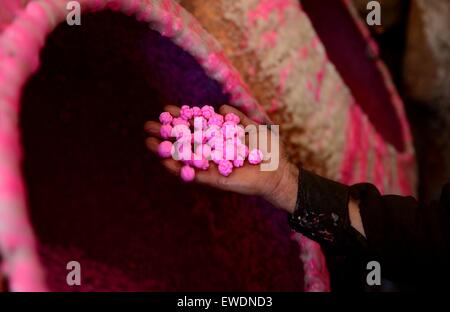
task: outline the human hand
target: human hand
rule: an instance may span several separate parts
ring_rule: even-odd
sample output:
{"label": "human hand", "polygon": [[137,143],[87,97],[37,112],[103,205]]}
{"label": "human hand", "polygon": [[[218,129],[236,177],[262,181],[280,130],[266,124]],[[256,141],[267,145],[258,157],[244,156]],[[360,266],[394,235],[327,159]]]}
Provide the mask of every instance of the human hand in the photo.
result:
{"label": "human hand", "polygon": [[[298,179],[299,171],[297,167],[288,161],[280,139],[277,135],[272,135],[267,137],[272,139],[266,148],[270,149],[274,144],[279,144],[279,161],[277,169],[270,171],[262,171],[259,166],[249,164],[246,160],[243,167],[235,169],[230,176],[226,177],[221,175],[218,170],[217,165],[211,162],[209,169],[205,171],[199,170],[196,172],[195,181],[204,184],[220,189],[247,195],[255,195],[263,197],[277,207],[291,213],[294,211],[297,197],[298,187]],[[157,154],[160,141],[160,131],[161,123],[154,121],[150,121],[145,124],[145,129],[151,136],[146,141],[147,147],[153,152]],[[240,122],[244,127],[257,124],[241,112],[233,107],[226,105],[222,105],[219,110],[220,114],[234,113],[240,117]],[[183,164],[171,158],[162,159],[162,163],[172,174],[179,175]],[[165,107],[166,111],[170,112],[172,116],[178,117],[180,114],[180,107],[170,105]],[[265,155],[268,152],[258,146]]]}

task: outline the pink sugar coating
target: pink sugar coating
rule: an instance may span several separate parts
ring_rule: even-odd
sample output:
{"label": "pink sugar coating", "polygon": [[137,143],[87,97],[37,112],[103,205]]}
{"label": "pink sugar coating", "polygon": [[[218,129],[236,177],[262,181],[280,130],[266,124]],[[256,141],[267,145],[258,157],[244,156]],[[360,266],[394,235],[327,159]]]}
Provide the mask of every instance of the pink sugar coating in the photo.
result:
{"label": "pink sugar coating", "polygon": [[221,138],[222,136],[222,132],[220,127],[216,125],[212,125],[208,127],[204,130],[204,135],[206,138],[208,140],[215,137]]}
{"label": "pink sugar coating", "polygon": [[256,165],[261,163],[262,162],[263,156],[262,152],[258,149],[254,149],[249,153],[248,157],[248,160],[250,164]]}
{"label": "pink sugar coating", "polygon": [[219,162],[219,164],[218,169],[220,174],[224,176],[228,176],[232,173],[233,169],[233,165],[231,161],[225,160],[223,160]]}
{"label": "pink sugar coating", "polygon": [[230,121],[227,121],[223,123],[222,128],[223,134],[225,137],[226,138],[233,138],[237,133],[237,127],[234,123]]}
{"label": "pink sugar coating", "polygon": [[195,171],[191,166],[187,165],[186,165],[181,168],[180,175],[183,181],[188,182],[190,182],[194,180],[195,176]]}
{"label": "pink sugar coating", "polygon": [[164,141],[160,143],[158,147],[158,153],[161,157],[166,158],[167,158],[171,157],[172,153],[172,143],[169,141]]}
{"label": "pink sugar coating", "polygon": [[199,107],[195,106],[193,107],[192,108],[193,117],[201,117],[202,115],[202,111]]}
{"label": "pink sugar coating", "polygon": [[202,116],[206,118],[207,119],[211,118],[215,112],[214,113],[214,108],[212,106],[206,105],[201,108],[202,114]]}
{"label": "pink sugar coating", "polygon": [[237,125],[236,130],[236,137],[240,138],[244,138],[245,136],[245,130],[243,126],[241,125]]}
{"label": "pink sugar coating", "polygon": [[231,113],[227,113],[225,116],[225,121],[229,121],[232,122],[237,125],[238,123],[239,125],[240,120],[239,116],[235,115],[237,114]]}
{"label": "pink sugar coating", "polygon": [[167,139],[171,137],[173,127],[169,124],[165,124],[161,126],[160,130],[160,134],[163,139]]}
{"label": "pink sugar coating", "polygon": [[238,157],[239,156],[243,158],[243,159],[247,158],[249,154],[249,150],[247,146],[244,144],[238,143],[237,148]]}
{"label": "pink sugar coating", "polygon": [[180,110],[180,117],[185,120],[189,120],[193,117],[193,113],[192,109],[188,106],[187,105],[183,105]]}
{"label": "pink sugar coating", "polygon": [[202,155],[204,158],[209,159],[211,155],[212,150],[210,146],[206,144],[202,144],[197,146],[195,152],[198,155]]}
{"label": "pink sugar coating", "polygon": [[218,149],[214,149],[211,153],[211,159],[215,164],[219,165],[221,161],[225,160],[224,159],[223,150]]}
{"label": "pink sugar coating", "polygon": [[199,116],[194,118],[194,129],[200,129],[204,130],[207,129],[208,125],[207,119],[202,116]]}
{"label": "pink sugar coating", "polygon": [[202,170],[207,170],[209,167],[209,161],[206,159],[205,158],[197,159],[194,158],[192,162],[195,167]]}
{"label": "pink sugar coating", "polygon": [[190,144],[183,143],[181,144],[174,144],[174,148],[176,149],[176,155],[180,160],[185,161],[192,161],[193,159],[193,155]]}
{"label": "pink sugar coating", "polygon": [[211,138],[210,139],[206,141],[207,145],[208,145],[212,148],[215,148],[216,144],[217,138],[213,137]]}
{"label": "pink sugar coating", "polygon": [[195,132],[191,133],[191,139],[192,137],[191,143],[199,145],[203,144],[206,140],[203,133],[201,133],[198,131],[193,131]]}
{"label": "pink sugar coating", "polygon": [[237,146],[235,141],[231,140],[232,141],[226,141],[225,144],[224,154],[224,158],[230,160],[230,158],[232,159],[236,159],[237,157]]}
{"label": "pink sugar coating", "polygon": [[171,123],[173,119],[172,115],[168,112],[164,112],[160,114],[159,118],[160,122],[164,125],[169,124]]}
{"label": "pink sugar coating", "polygon": [[244,159],[242,159],[236,158],[238,159],[234,159],[233,162],[234,167],[237,167],[238,168],[243,166],[244,164]]}
{"label": "pink sugar coating", "polygon": [[215,113],[214,113],[208,121],[208,125],[211,126],[215,125],[219,127],[221,127],[224,121],[224,117],[222,115]]}
{"label": "pink sugar coating", "polygon": [[176,139],[180,141],[184,138],[185,141],[191,140],[192,133],[191,132],[189,127],[185,125],[175,125],[177,126],[173,126],[172,131],[173,135]]}
{"label": "pink sugar coating", "polygon": [[[179,152],[184,165],[181,170],[181,178],[187,182],[194,180],[195,176],[195,171],[193,167],[206,171],[209,167],[209,159],[216,163],[220,174],[224,176],[229,176],[232,172],[234,167],[242,167],[247,156],[249,163],[256,165],[262,162],[263,158],[262,152],[256,148],[249,153],[248,148],[241,140],[245,135],[245,131],[243,127],[239,125],[240,117],[233,113],[226,114],[225,116],[215,113],[213,107],[207,105],[201,108],[195,107],[191,108],[186,105],[182,105],[180,112],[181,117],[173,118],[169,113],[160,115],[160,121],[164,124],[161,128],[161,135],[164,139],[170,137],[173,131],[171,126],[167,123],[170,118],[175,130],[175,137],[179,140],[185,138],[191,137],[190,143],[200,144],[195,149],[196,158],[191,152],[188,158],[184,157],[183,147],[179,148]],[[172,143],[168,141],[163,141],[159,147],[159,154],[163,157],[170,157],[172,150]],[[197,137],[191,132],[189,120],[197,117],[194,127],[196,131],[200,130],[199,125],[198,117],[201,117],[202,132],[200,137],[197,132]],[[226,158],[232,158],[228,161]]]}
{"label": "pink sugar coating", "polygon": [[184,118],[178,117],[177,118],[173,118],[172,123],[173,126],[182,125],[184,125],[189,127],[190,125],[188,121],[183,119]]}

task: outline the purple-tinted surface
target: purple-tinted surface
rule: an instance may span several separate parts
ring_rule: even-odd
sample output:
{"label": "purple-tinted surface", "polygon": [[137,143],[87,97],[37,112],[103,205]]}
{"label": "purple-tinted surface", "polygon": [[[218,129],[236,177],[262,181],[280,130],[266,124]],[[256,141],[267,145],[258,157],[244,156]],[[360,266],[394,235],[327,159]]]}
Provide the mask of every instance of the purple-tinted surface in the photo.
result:
{"label": "purple-tinted surface", "polygon": [[193,58],[146,26],[121,15],[107,12],[84,16],[80,27],[62,25],[51,35],[42,54],[42,67],[26,86],[22,101],[21,123],[25,157],[24,169],[33,224],[41,242],[43,258],[52,289],[67,290],[65,265],[68,261],[80,259],[85,278],[80,290],[300,290],[303,286],[303,273],[297,245],[290,240],[286,216],[259,199],[239,196],[183,182],[167,173],[145,147],[144,122],[150,119],[156,120],[164,104],[219,105],[228,101],[218,84],[207,77]]}

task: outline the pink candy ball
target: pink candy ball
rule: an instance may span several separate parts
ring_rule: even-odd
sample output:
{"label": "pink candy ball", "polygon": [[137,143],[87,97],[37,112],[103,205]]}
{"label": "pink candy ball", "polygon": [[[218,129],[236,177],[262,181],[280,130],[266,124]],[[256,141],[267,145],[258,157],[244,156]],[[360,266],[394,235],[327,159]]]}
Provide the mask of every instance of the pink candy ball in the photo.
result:
{"label": "pink candy ball", "polygon": [[180,117],[185,120],[190,120],[193,116],[193,112],[191,108],[187,105],[183,105],[180,110]]}
{"label": "pink candy ball", "polygon": [[[195,167],[202,170],[207,170],[209,167],[209,161],[206,159],[205,158],[197,159],[194,158],[192,162]],[[198,154],[197,157],[195,158],[198,158]]]}
{"label": "pink candy ball", "polygon": [[238,168],[243,166],[244,164],[244,160],[242,159],[237,158],[233,160],[233,164],[235,168],[236,167]]}
{"label": "pink candy ball", "polygon": [[198,145],[204,144],[203,143],[205,139],[204,136],[200,135],[198,134],[200,133],[194,133],[193,132],[192,137],[191,143]]}
{"label": "pink candy ball", "polygon": [[204,135],[206,138],[208,140],[216,137],[221,139],[222,137],[222,131],[220,127],[216,125],[211,125],[204,131]]}
{"label": "pink candy ball", "polygon": [[248,157],[249,153],[249,151],[248,147],[244,144],[238,144],[237,147],[237,153],[240,157],[244,159]]}
{"label": "pink candy ball", "polygon": [[224,176],[228,176],[232,173],[233,167],[233,163],[227,160],[223,160],[219,162],[219,164],[218,169],[221,175],[222,174]]}
{"label": "pink candy ball", "polygon": [[203,145],[198,145],[195,151],[196,154],[198,155],[202,155],[205,159],[209,159],[211,155],[211,152],[212,150],[210,146],[206,144],[201,144]]}
{"label": "pink candy ball", "polygon": [[236,137],[241,138],[239,139],[244,139],[245,137],[245,130],[243,126],[239,125],[237,126],[236,127]]}
{"label": "pink candy ball", "polygon": [[164,125],[169,124],[171,123],[173,119],[172,115],[168,112],[164,112],[160,114],[159,118],[160,122]]}
{"label": "pink candy ball", "polygon": [[212,148],[215,148],[217,139],[214,137],[213,137],[206,141],[207,145],[208,145]]}
{"label": "pink candy ball", "polygon": [[158,147],[158,152],[160,156],[164,158],[168,158],[171,157],[172,153],[172,143],[169,141],[164,141],[160,143]]}
{"label": "pink candy ball", "polygon": [[194,180],[195,176],[195,170],[191,167],[188,165],[186,165],[181,168],[180,175],[184,182],[190,182]]}
{"label": "pink candy ball", "polygon": [[197,130],[203,129],[201,130],[203,130],[207,129],[208,123],[206,119],[204,117],[200,116],[201,117],[195,117],[194,120],[194,129]]}
{"label": "pink candy ball", "polygon": [[256,165],[261,163],[262,162],[263,156],[262,152],[258,149],[254,149],[249,153],[248,157],[248,160],[250,164]]}
{"label": "pink candy ball", "polygon": [[231,160],[236,158],[237,154],[237,147],[234,141],[230,140],[232,141],[226,141],[225,145],[224,154],[224,158],[230,160],[231,157]]}
{"label": "pink candy ball", "polygon": [[160,134],[163,139],[167,139],[171,137],[172,130],[172,126],[169,124],[165,124],[161,126],[160,130]]}
{"label": "pink candy ball", "polygon": [[[245,132],[244,128],[239,124],[240,120],[239,116],[233,113],[229,113],[223,116],[214,112],[213,106],[206,105],[201,108],[183,105],[180,110],[180,117],[175,118],[168,112],[161,113],[159,119],[162,124],[160,132],[162,138],[167,139],[173,136],[178,140],[174,145],[169,141],[163,141],[158,147],[158,152],[161,157],[167,158],[172,157],[172,153],[175,148],[177,153],[173,154],[174,159],[180,159],[184,164],[180,173],[182,179],[187,182],[195,180],[195,171],[194,167],[200,170],[207,170],[209,167],[209,159],[218,165],[218,169],[220,174],[227,177],[232,173],[234,167],[238,168],[243,166],[247,157],[249,163],[253,165],[260,164],[263,160],[263,153],[258,149],[254,149],[249,153],[248,147],[244,144]],[[194,119],[194,130],[191,130],[191,122]],[[195,150],[195,155],[192,151],[193,147]],[[193,143],[199,145],[191,145]]]}
{"label": "pink candy ball", "polygon": [[224,159],[223,150],[219,149],[216,149],[211,152],[211,159],[215,164],[219,165],[221,161],[225,160]]}
{"label": "pink candy ball", "polygon": [[190,146],[188,143],[182,143],[178,142],[174,144],[174,146],[175,154],[172,156],[177,156],[173,159],[188,161],[191,161],[193,156]]}
{"label": "pink candy ball", "polygon": [[174,126],[172,132],[177,141],[188,141],[192,140],[192,135],[190,130],[187,126],[183,125],[176,125],[178,126]]}
{"label": "pink candy ball", "polygon": [[214,108],[212,106],[206,105],[201,108],[202,114],[202,116],[206,118],[207,119],[211,118],[213,116],[214,112]]}
{"label": "pink candy ball", "polygon": [[188,121],[183,119],[184,118],[178,117],[177,118],[173,118],[172,123],[173,126],[182,125],[189,127],[190,125]]}
{"label": "pink candy ball", "polygon": [[221,127],[224,121],[224,119],[222,115],[215,113],[214,114],[208,121],[208,125],[211,126],[215,125],[216,126]]}
{"label": "pink candy ball", "polygon": [[192,108],[193,117],[201,117],[202,115],[202,110],[198,107],[195,106],[193,107]]}
{"label": "pink candy ball", "polygon": [[237,127],[234,123],[230,121],[227,121],[223,123],[222,128],[223,134],[225,137],[226,138],[234,138],[237,132]]}
{"label": "pink candy ball", "polygon": [[228,121],[232,122],[237,125],[238,124],[240,123],[240,117],[233,113],[229,113],[225,115],[225,121]]}

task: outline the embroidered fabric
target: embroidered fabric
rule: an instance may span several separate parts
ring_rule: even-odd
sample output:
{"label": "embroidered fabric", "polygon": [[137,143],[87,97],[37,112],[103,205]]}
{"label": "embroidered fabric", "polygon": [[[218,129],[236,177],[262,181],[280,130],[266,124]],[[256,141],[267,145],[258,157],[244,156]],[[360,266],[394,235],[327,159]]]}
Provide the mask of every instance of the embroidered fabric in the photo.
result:
{"label": "embroidered fabric", "polygon": [[353,229],[350,223],[348,212],[348,200],[351,187],[319,176],[302,168],[299,178],[299,186],[298,195],[295,212],[289,216],[289,225],[296,231],[319,243],[325,248],[331,252],[340,254],[352,250],[357,246],[365,246],[365,240],[363,236]]}

